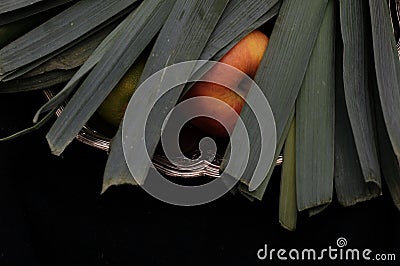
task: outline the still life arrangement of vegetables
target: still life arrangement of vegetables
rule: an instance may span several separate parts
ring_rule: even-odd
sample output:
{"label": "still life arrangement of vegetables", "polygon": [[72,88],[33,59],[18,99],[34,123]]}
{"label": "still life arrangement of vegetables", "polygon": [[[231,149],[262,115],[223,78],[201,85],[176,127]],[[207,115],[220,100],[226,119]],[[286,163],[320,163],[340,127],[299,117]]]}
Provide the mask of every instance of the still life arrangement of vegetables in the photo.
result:
{"label": "still life arrangement of vegetables", "polygon": [[[268,100],[275,118],[277,139],[275,160],[282,156],[279,211],[279,221],[286,229],[295,230],[298,212],[308,212],[311,216],[320,213],[335,199],[345,208],[389,193],[395,205],[400,209],[400,63],[397,45],[400,29],[396,10],[400,7],[398,1],[368,0],[101,0],[2,0],[0,4],[0,95],[33,91],[40,93],[51,91],[53,96],[32,116],[33,124],[9,137],[0,131],[1,142],[20,136],[51,122],[46,138],[53,154],[59,156],[94,118],[98,121],[96,130],[110,139],[109,158],[104,173],[104,191],[111,185],[137,184],[127,169],[121,146],[121,123],[127,105],[136,88],[151,75],[167,66],[190,60],[210,60],[223,62],[244,72],[256,82]],[[154,112],[167,113],[179,101],[199,96],[213,97],[225,102],[238,113],[247,108],[239,96],[219,85],[199,82],[189,87],[166,96],[165,105]],[[226,131],[216,122],[206,118],[191,120],[191,129],[214,137],[219,141],[226,139]],[[254,191],[249,191],[246,176],[242,176],[235,189],[250,199],[262,200],[272,173],[278,169],[274,164],[265,174],[264,182]],[[213,110],[233,130],[236,121],[225,113],[222,107],[203,102],[192,108]],[[148,144],[156,147],[160,140],[160,134],[153,132]],[[256,121],[245,121],[250,133],[259,130]],[[256,164],[258,153],[254,150],[249,159],[249,166]]]}

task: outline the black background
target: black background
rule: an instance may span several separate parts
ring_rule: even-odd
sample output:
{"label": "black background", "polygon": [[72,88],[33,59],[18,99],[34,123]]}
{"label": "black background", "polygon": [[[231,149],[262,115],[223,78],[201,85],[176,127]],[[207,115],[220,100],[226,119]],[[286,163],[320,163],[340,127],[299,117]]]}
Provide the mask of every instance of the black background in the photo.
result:
{"label": "black background", "polygon": [[[256,252],[266,244],[271,248],[326,248],[330,245],[335,247],[337,238],[346,237],[349,248],[371,249],[375,252],[395,253],[400,261],[400,213],[394,206],[385,188],[383,197],[349,208],[343,208],[334,203],[328,209],[314,217],[300,214],[296,232],[289,232],[281,228],[278,221],[279,171],[274,175],[262,202],[251,202],[239,195],[227,195],[212,203],[196,207],[176,207],[157,201],[137,187],[128,186],[112,187],[101,196],[102,176],[107,157],[106,153],[74,141],[60,157],[51,155],[45,139],[46,128],[14,140],[0,144],[0,266],[7,265],[276,265],[283,262],[258,261]],[[4,136],[27,126],[43,99],[39,92],[0,96],[0,135]],[[343,261],[325,262],[325,264],[344,265]],[[291,261],[286,265],[297,265],[301,262]]]}

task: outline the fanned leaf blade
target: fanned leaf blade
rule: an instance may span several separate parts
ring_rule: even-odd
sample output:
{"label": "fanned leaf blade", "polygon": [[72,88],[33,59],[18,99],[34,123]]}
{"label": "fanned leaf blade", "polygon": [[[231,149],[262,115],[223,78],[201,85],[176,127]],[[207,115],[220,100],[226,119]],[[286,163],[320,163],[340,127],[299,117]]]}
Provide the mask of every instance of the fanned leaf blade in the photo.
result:
{"label": "fanned leaf blade", "polygon": [[394,152],[397,158],[399,165],[400,163],[400,83],[400,63],[397,51],[395,38],[392,27],[389,8],[386,1],[376,0],[370,0],[370,11],[372,30],[372,39],[374,54],[376,75],[380,101],[386,126]]}
{"label": "fanned leaf blade", "polygon": [[52,16],[56,15],[58,10],[48,10],[50,11],[40,13],[40,14],[33,15],[27,18],[23,19],[4,25],[0,25],[0,49],[4,47],[8,44],[15,40],[29,31],[33,29],[47,20]]}
{"label": "fanned leaf blade", "polygon": [[68,9],[64,11],[0,50],[0,75],[4,75],[36,61],[42,58],[50,55],[60,49],[86,35],[105,22],[133,4],[136,1],[128,0],[123,0],[117,1],[107,0],[98,2],[94,1],[84,0],[77,3]]}
{"label": "fanned leaf blade", "polygon": [[33,1],[19,0],[16,1],[12,0],[11,1],[7,0],[2,0],[0,3],[0,25],[4,25],[15,22],[19,20],[24,19],[59,6],[72,2],[77,0],[57,0],[47,1],[37,0]]}
{"label": "fanned leaf blade", "polygon": [[297,211],[296,188],[296,124],[295,119],[293,119],[286,139],[283,153],[284,159],[282,166],[281,179],[280,189],[279,208],[279,221],[282,226],[288,230],[293,231],[296,229],[297,219]]}
{"label": "fanned leaf blade", "polygon": [[[258,28],[273,18],[279,11],[281,4],[281,0],[271,0],[267,1],[261,0],[248,0],[244,1],[238,0],[231,0],[228,4],[217,25],[206,45],[199,59],[202,60],[211,60],[218,61],[243,38],[252,31]],[[190,89],[193,83],[186,85],[182,94],[183,95]],[[206,71],[206,69],[199,67],[199,71]]]}
{"label": "fanned leaf blade", "polygon": [[28,91],[40,90],[54,87],[54,86],[62,83],[67,82],[73,77],[76,72],[76,69],[72,69],[68,70],[53,70],[44,74],[40,74],[33,76],[25,77],[6,82],[0,84],[0,94],[4,93],[27,92]]}
{"label": "fanned leaf blade", "polygon": [[[280,7],[280,1],[275,0],[266,2],[263,0],[253,1],[255,0],[249,0],[243,1],[235,0],[229,2],[210,37],[200,57],[203,60],[210,60],[208,59],[218,60],[236,43],[249,32],[256,28],[257,28],[276,15]],[[114,183],[118,177],[123,184],[127,179],[129,180],[134,179],[130,176],[123,176],[124,173],[129,175],[126,164],[123,166],[124,170],[119,171],[115,176]],[[119,154],[119,160],[125,160],[122,153],[122,147],[117,147],[117,145],[122,143],[115,141],[114,148],[111,149],[110,154]],[[109,174],[105,174],[104,179],[110,179],[109,173],[112,175],[112,171],[108,171]],[[258,10],[253,15],[251,10]],[[117,137],[120,133],[118,131]],[[244,21],[243,18],[247,18]],[[229,29],[229,35],[227,32]]]}
{"label": "fanned leaf blade", "polygon": [[42,0],[2,0],[0,4],[0,14],[6,13],[12,11],[25,7],[32,5],[39,2],[44,1]]}
{"label": "fanned leaf blade", "polygon": [[[337,38],[336,53],[336,71],[335,108],[335,164],[334,179],[336,196],[339,204],[346,207],[371,199],[380,195],[381,191],[380,187],[375,182],[365,182],[358,156],[348,114],[345,100],[343,84],[343,71],[342,67],[343,63],[343,44],[341,38]],[[340,29],[337,29],[338,37],[340,34]]]}
{"label": "fanned leaf blade", "polygon": [[353,133],[360,164],[366,182],[375,182],[380,188],[381,178],[376,141],[376,135],[374,121],[374,115],[371,97],[371,92],[376,86],[370,29],[368,2],[363,0],[354,0],[352,1],[340,1],[340,13],[341,29],[344,47],[343,52],[343,78],[345,97],[347,109]]}
{"label": "fanned leaf blade", "polygon": [[13,71],[7,73],[0,77],[1,81],[9,81],[17,78],[39,67],[56,56],[72,48],[77,45],[82,41],[87,38],[91,37],[96,32],[111,24],[130,13],[137,5],[132,5],[111,18],[94,30],[65,45],[65,46],[54,52],[44,56],[37,60]]}
{"label": "fanned leaf blade", "polygon": [[279,12],[281,4],[281,0],[279,2],[269,9],[267,10],[265,14],[256,21],[255,21],[244,30],[238,35],[227,45],[226,45],[213,56],[213,60],[217,61],[221,59],[225,54],[243,38],[252,31],[262,26],[269,21],[275,17]]}
{"label": "fanned leaf blade", "polygon": [[[277,14],[280,6],[280,0],[230,0],[215,29],[211,35],[202,54],[201,54],[200,59],[205,60],[209,60],[212,58],[218,60],[229,50],[246,35],[263,24]],[[219,58],[214,57],[218,52]]]}
{"label": "fanned leaf blade", "polygon": [[82,127],[88,120],[127,71],[159,30],[170,11],[173,3],[170,1],[160,0],[158,1],[144,1],[130,16],[129,23],[125,23],[116,36],[111,46],[96,65],[92,71],[72,98],[60,116],[53,125],[46,137],[53,153],[59,155],[74,138]]}
{"label": "fanned leaf blade", "polygon": [[[139,84],[145,80],[151,75],[167,66],[180,62],[198,59],[218,21],[225,8],[228,1],[205,0],[178,0],[175,4],[173,9],[159,35],[156,41],[150,56],[143,71]],[[160,99],[157,104],[153,109],[147,121],[152,121],[146,135],[146,141],[147,153],[152,157],[160,138],[162,125],[169,111],[174,107],[180,96],[184,86],[179,86]],[[150,167],[145,157],[141,154],[134,153],[130,159],[136,163],[135,173],[136,177],[144,180],[148,172]],[[130,133],[130,138],[136,141],[140,141],[140,137],[143,129],[141,125],[146,125],[145,118],[138,116],[135,121],[135,125],[139,125],[134,131]],[[138,113],[142,112],[140,108],[147,108],[146,102],[151,103],[153,99],[143,99],[143,105],[138,107]],[[125,160],[123,153],[118,153],[120,157],[114,157],[118,160]],[[120,129],[116,136],[117,138],[122,136]],[[116,147],[116,154],[120,150],[122,151],[121,147]],[[150,96],[157,98],[157,94]],[[200,13],[206,14],[203,17]],[[108,163],[112,165],[113,161]],[[193,49],[194,45],[197,49]]]}
{"label": "fanned leaf blade", "polygon": [[391,144],[390,139],[385,127],[383,117],[381,112],[378,124],[378,132],[380,147],[380,154],[382,170],[383,176],[388,188],[389,192],[396,207],[400,210],[400,167],[392,147]]}
{"label": "fanned leaf blade", "polygon": [[378,134],[379,152],[381,167],[382,174],[387,186],[389,192],[394,203],[396,207],[400,210],[400,166],[397,159],[392,146],[385,122],[383,114],[383,109],[380,103],[379,94],[378,88],[373,94],[375,102],[376,122]]}
{"label": "fanned leaf blade", "polygon": [[49,111],[58,106],[67,100],[81,80],[87,75],[108,51],[114,42],[118,40],[120,33],[123,29],[127,28],[131,20],[133,19],[134,13],[132,13],[122,22],[104,39],[76,73],[69,81],[61,91],[57,93],[54,97],[40,108],[35,115],[34,121],[37,121],[39,116],[43,113]]}
{"label": "fanned leaf blade", "polygon": [[319,33],[296,104],[296,174],[297,206],[299,211],[313,208],[328,204],[332,201],[333,189],[334,153],[334,102],[335,80],[335,10],[334,1],[330,0],[326,9],[325,15]]}
{"label": "fanned leaf blade", "polygon": [[0,93],[11,93],[36,90],[47,88],[61,83],[70,81],[80,66],[84,64],[87,59],[91,56],[97,47],[105,38],[116,25],[111,25],[88,38],[64,52],[58,55],[31,71],[21,76],[20,78],[5,82],[0,82]]}
{"label": "fanned leaf blade", "polygon": [[123,154],[122,139],[122,130],[120,129],[112,140],[110,144],[110,153],[106,165],[103,177],[102,194],[110,187],[114,185],[129,184],[133,185],[137,185],[137,183],[134,178],[133,178],[127,165]]}
{"label": "fanned leaf blade", "polygon": [[[322,22],[327,4],[327,1],[307,1],[285,0],[282,4],[277,20],[273,29],[267,50],[256,74],[255,80],[265,94],[273,111],[275,117],[278,142],[276,152],[276,159],[282,148],[290,124],[292,111],[305,74],[315,41],[318,35],[320,26]],[[261,199],[264,193],[270,178],[273,171],[273,166],[258,189],[250,193],[257,199]],[[251,124],[251,110],[245,105],[241,113],[242,119],[247,123]],[[257,147],[259,142],[258,137],[258,132],[251,130],[249,133],[251,147]],[[250,163],[247,168],[241,181],[246,185],[250,182],[247,177],[252,176],[248,173],[254,169],[254,165]],[[249,162],[256,162],[258,154],[251,152]]]}

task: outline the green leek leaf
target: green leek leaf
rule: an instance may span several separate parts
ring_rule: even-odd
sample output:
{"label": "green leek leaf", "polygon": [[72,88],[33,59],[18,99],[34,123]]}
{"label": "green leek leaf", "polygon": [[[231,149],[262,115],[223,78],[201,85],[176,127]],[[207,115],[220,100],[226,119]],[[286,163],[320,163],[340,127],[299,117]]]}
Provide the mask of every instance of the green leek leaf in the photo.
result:
{"label": "green leek leaf", "polygon": [[296,123],[295,119],[293,119],[286,139],[283,153],[284,159],[282,166],[281,179],[280,189],[279,206],[279,221],[282,226],[288,230],[293,231],[296,229],[297,219],[297,212],[296,189]]}
{"label": "green leek leaf", "polygon": [[[278,17],[272,32],[267,50],[256,74],[255,80],[265,94],[273,111],[275,117],[278,141],[276,152],[276,159],[281,151],[290,124],[292,112],[295,106],[296,99],[301,86],[322,21],[324,17],[326,7],[328,1],[307,1],[285,0],[282,4]],[[257,161],[258,152],[251,152],[249,162],[241,181],[248,186],[250,180],[248,178],[253,170]],[[257,190],[249,193],[258,199],[261,199],[264,193],[274,168],[272,167],[266,175],[267,177]],[[246,125],[250,125],[256,122],[251,120],[251,110],[245,105],[241,112],[241,116]],[[258,131],[252,129],[256,125],[248,129],[252,149],[259,146],[257,139]],[[237,165],[243,165],[239,161]]]}
{"label": "green leek leaf", "polygon": [[333,192],[334,158],[334,102],[335,80],[335,9],[334,0],[330,0],[326,9],[325,15],[319,33],[297,101],[296,106],[296,174],[297,206],[299,211],[319,207],[329,204],[332,200]]}
{"label": "green leek leaf", "polygon": [[374,122],[375,118],[371,93],[376,87],[372,49],[372,44],[370,23],[368,6],[368,2],[363,0],[354,0],[352,1],[340,1],[340,13],[341,29],[343,41],[343,81],[346,104],[352,130],[362,172],[366,182],[372,182],[376,184],[380,187],[381,180],[380,167],[378,158],[377,139]]}
{"label": "green leek leaf", "polygon": [[[216,25],[219,20],[228,1],[212,0],[177,0],[155,43],[153,49],[144,69],[141,77],[139,83],[141,83],[151,75],[167,66],[180,62],[198,59]],[[146,140],[147,152],[151,158],[160,140],[161,128],[165,118],[169,111],[174,107],[180,96],[184,86],[179,86],[160,99],[157,106],[153,108],[152,113],[157,115],[149,118],[152,122],[148,131],[150,134],[146,135]],[[142,154],[133,154],[131,159],[136,162],[137,167],[135,168],[137,177],[144,180],[147,175],[150,166]],[[118,162],[125,159],[120,146],[116,145],[110,152],[110,158],[114,158],[113,161],[109,161],[108,165],[118,164]],[[135,131],[130,133],[130,137],[135,141],[140,141],[140,137],[142,129],[140,125]],[[152,102],[152,99],[143,99],[143,106],[138,106],[138,113],[141,113],[140,108],[147,108],[146,102]],[[142,117],[138,116],[135,124],[142,125],[144,121]],[[115,138],[122,137],[121,127]],[[114,177],[105,176],[104,179],[108,180]],[[113,141],[121,145],[121,141]],[[159,97],[155,94],[150,97]],[[122,180],[129,178],[125,176]],[[194,45],[197,49],[193,49]],[[117,174],[116,177],[121,176]]]}
{"label": "green leek leaf", "polygon": [[164,20],[168,15],[173,3],[170,1],[161,0],[157,1],[144,1],[130,16],[129,23],[125,23],[116,36],[111,46],[98,62],[92,71],[75,93],[67,105],[46,136],[50,147],[54,154],[60,155],[66,147],[75,137],[79,131],[92,115],[123,76],[133,64],[140,54],[150,42],[163,24]]}
{"label": "green leek leaf", "polygon": [[387,3],[385,1],[375,0],[369,0],[372,30],[372,40],[374,52],[375,66],[380,101],[386,126],[394,152],[397,157],[398,163],[400,163],[400,121],[399,117],[400,113],[400,63],[397,51],[396,44],[391,21],[390,14]]}
{"label": "green leek leaf", "polygon": [[[14,72],[25,66],[33,65],[29,70],[39,65],[56,54],[61,52],[69,45],[73,44],[84,38],[106,22],[110,23],[110,19],[114,17],[130,6],[136,1],[126,0],[115,1],[107,0],[98,2],[96,1],[83,0],[74,5],[8,45],[0,50],[0,79],[3,79]],[[28,71],[23,71],[22,74],[26,73]]]}

